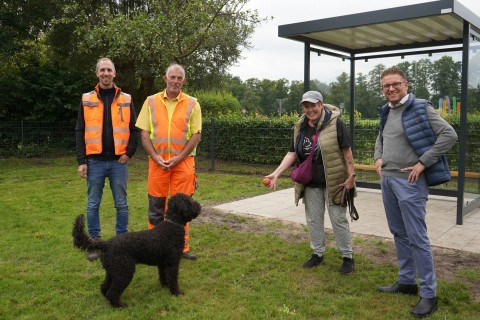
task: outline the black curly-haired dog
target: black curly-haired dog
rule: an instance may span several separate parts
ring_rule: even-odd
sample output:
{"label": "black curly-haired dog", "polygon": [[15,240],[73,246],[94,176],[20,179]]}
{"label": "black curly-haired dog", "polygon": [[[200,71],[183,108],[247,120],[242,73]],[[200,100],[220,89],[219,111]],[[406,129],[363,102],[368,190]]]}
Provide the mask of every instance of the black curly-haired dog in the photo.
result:
{"label": "black curly-haired dog", "polygon": [[194,219],[200,214],[201,208],[200,204],[187,195],[179,193],[169,198],[166,215],[166,219],[153,229],[137,232],[129,232],[118,235],[106,241],[91,238],[85,231],[84,215],[80,215],[76,218],[72,233],[74,246],[88,252],[99,252],[101,262],[106,272],[105,280],[101,286],[101,292],[113,307],[127,307],[119,298],[130,283],[133,278],[136,264],[143,264],[157,266],[160,283],[170,289],[171,294],[176,295],[181,294],[178,283],[179,266],[184,244],[184,225]]}

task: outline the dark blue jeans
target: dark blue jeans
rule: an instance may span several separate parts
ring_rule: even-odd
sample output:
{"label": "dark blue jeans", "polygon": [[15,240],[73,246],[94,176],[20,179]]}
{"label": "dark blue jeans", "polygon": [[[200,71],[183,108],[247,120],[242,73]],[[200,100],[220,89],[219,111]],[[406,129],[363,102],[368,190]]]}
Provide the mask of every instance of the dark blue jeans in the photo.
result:
{"label": "dark blue jeans", "polygon": [[93,237],[100,237],[101,228],[100,223],[99,211],[106,179],[108,176],[110,187],[112,193],[116,210],[116,234],[127,232],[128,222],[128,211],[127,194],[126,190],[128,177],[128,165],[114,160],[110,161],[104,161],[92,159],[88,159],[87,166],[87,193],[88,197],[87,208],[87,221],[89,234]]}

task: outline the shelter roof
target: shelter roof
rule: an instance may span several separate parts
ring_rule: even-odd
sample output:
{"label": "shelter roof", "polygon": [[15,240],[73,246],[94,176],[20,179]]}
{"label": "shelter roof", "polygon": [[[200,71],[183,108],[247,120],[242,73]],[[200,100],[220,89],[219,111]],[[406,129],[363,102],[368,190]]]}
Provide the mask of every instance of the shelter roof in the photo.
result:
{"label": "shelter roof", "polygon": [[468,22],[477,33],[480,26],[480,18],[457,0],[442,0],[436,1],[342,16],[282,25],[278,27],[278,36],[354,55],[358,55],[396,50],[414,50],[418,48],[454,45],[462,45],[464,20]]}

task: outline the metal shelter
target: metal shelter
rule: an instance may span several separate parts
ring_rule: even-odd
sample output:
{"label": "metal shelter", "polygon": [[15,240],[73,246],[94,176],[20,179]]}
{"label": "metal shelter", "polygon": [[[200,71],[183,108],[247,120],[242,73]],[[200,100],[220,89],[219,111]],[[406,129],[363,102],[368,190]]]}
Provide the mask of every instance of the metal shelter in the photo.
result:
{"label": "metal shelter", "polygon": [[[460,128],[459,138],[458,185],[456,191],[437,190],[433,193],[457,197],[457,224],[463,224],[463,216],[480,206],[480,197],[477,196],[474,200],[465,202],[464,194],[466,161],[465,161],[467,134],[468,87],[478,88],[480,81],[480,65],[469,64],[470,57],[476,49],[480,47],[480,18],[457,0],[441,0],[399,7],[283,25],[278,26],[278,37],[304,42],[304,90],[309,91],[311,53],[324,54],[350,61],[350,135],[354,137],[355,75],[355,61],[360,60],[391,57],[401,57],[409,55],[427,54],[458,51],[462,53]],[[368,187],[376,187],[366,183],[362,184]]]}

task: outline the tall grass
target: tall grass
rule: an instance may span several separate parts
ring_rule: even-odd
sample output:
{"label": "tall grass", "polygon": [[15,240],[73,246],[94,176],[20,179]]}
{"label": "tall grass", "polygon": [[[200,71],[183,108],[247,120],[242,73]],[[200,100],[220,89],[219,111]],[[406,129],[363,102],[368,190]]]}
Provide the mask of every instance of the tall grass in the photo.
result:
{"label": "tall grass", "polygon": [[[44,159],[0,159],[0,319],[409,319],[411,307],[418,298],[400,295],[384,295],[376,292],[376,285],[390,284],[396,278],[396,266],[390,263],[381,265],[366,255],[356,254],[357,272],[348,276],[340,276],[338,271],[341,261],[331,242],[325,254],[325,263],[312,270],[305,270],[300,265],[311,255],[308,242],[288,237],[291,226],[229,215],[224,219],[235,219],[236,223],[245,227],[242,232],[225,224],[199,220],[191,222],[191,248],[199,257],[198,262],[182,261],[180,273],[180,286],[185,295],[173,297],[159,285],[155,268],[139,265],[135,277],[123,297],[130,307],[120,310],[111,308],[98,289],[105,275],[99,262],[88,262],[83,253],[73,248],[71,234],[74,217],[86,210],[86,181],[77,177],[74,155]],[[210,205],[269,192],[261,183],[262,176],[272,171],[271,167],[238,166],[238,175],[208,171],[208,162],[199,161],[197,168],[200,187],[194,197],[205,206],[206,213]],[[431,319],[476,319],[480,313],[480,303],[474,300],[468,287],[463,282],[450,282],[439,279],[440,309]],[[135,157],[131,162],[128,195],[130,210],[130,231],[146,229],[147,196],[146,191],[147,163]],[[107,183],[101,208],[102,236],[108,238],[114,235],[115,214],[111,194]],[[463,275],[478,286],[480,279],[478,267],[463,270]],[[374,242],[365,244],[380,252],[387,250],[386,246]],[[287,178],[281,181],[282,188],[291,186]],[[260,226],[267,232],[249,232],[249,225],[253,231]],[[276,235],[278,230],[286,233],[287,238]],[[306,234],[306,229],[299,228],[300,233]],[[358,244],[364,240],[354,239]]]}

